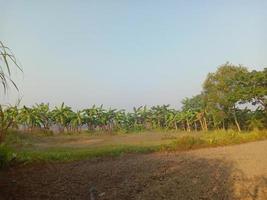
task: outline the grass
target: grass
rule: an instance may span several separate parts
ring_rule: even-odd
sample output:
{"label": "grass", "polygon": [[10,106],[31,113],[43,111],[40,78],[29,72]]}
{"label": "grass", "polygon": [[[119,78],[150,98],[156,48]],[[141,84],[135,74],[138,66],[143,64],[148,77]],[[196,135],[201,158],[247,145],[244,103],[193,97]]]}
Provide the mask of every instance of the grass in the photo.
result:
{"label": "grass", "polygon": [[0,155],[3,159],[2,163],[6,163],[11,160],[15,160],[19,162],[29,163],[33,162],[52,161],[69,161],[86,159],[99,157],[114,156],[118,156],[129,153],[146,153],[160,151],[181,151],[200,148],[220,146],[244,143],[259,140],[267,139],[267,131],[257,131],[240,133],[233,131],[211,131],[213,132],[197,133],[171,132],[159,133],[147,132],[138,134],[116,135],[103,135],[93,136],[88,134],[60,136],[45,136],[26,134],[21,134],[13,132],[9,134],[6,140],[6,144],[0,147]]}
{"label": "grass", "polygon": [[225,146],[228,145],[238,144],[255,141],[267,139],[267,131],[257,131],[245,132],[239,133],[231,130],[229,131],[218,131],[206,132],[198,135],[184,135],[181,137],[172,142],[171,144],[166,146],[166,149],[171,151],[195,149],[209,147]]}
{"label": "grass", "polygon": [[3,144],[1,144],[0,147],[0,169],[5,167],[9,165],[11,162],[12,161],[13,161],[16,156],[16,155],[13,150],[9,147]]}
{"label": "grass", "polygon": [[86,159],[99,157],[103,157],[112,156],[112,157],[119,156],[123,154],[132,153],[145,153],[154,152],[160,150],[158,146],[137,146],[121,145],[117,145],[115,146],[110,146],[102,147],[94,149],[89,149],[56,149],[45,151],[28,151],[20,152],[18,155],[19,160],[22,161],[26,162],[39,161],[70,161]]}

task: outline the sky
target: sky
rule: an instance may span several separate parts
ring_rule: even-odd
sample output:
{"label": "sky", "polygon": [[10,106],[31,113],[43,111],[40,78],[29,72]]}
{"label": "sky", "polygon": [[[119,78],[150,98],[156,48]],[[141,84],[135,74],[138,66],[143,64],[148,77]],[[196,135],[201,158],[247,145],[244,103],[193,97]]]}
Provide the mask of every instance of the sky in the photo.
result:
{"label": "sky", "polygon": [[22,104],[29,105],[44,102],[48,102],[53,106],[64,102],[75,109],[85,108],[95,104],[110,107],[130,109],[134,106],[147,105],[169,104],[173,107],[180,108],[182,98],[194,96],[200,92],[207,73],[216,71],[217,67],[228,61],[234,64],[241,64],[251,69],[260,70],[267,66],[267,1],[263,0],[209,0],[183,0],[99,0],[91,1],[45,0],[47,1],[35,0],[0,0],[1,9],[0,20],[0,40],[12,49],[23,68],[23,74],[13,69],[13,78],[20,88],[19,93],[12,89],[7,96],[1,93],[0,101],[6,103],[14,103],[18,98],[22,98]]}

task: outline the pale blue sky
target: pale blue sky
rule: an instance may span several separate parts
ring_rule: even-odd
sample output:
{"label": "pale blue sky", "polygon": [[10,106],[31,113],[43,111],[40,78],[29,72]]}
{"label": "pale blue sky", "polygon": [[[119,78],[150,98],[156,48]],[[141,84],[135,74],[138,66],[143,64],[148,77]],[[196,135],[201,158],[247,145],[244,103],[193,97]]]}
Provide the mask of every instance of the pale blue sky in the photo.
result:
{"label": "pale blue sky", "polygon": [[49,102],[53,105],[59,104],[63,101],[76,109],[97,104],[128,109],[140,105],[170,104],[175,107],[179,107],[182,99],[200,92],[202,83],[207,73],[215,71],[217,67],[227,61],[248,66],[252,69],[261,69],[267,66],[267,1],[238,0],[234,1],[174,0],[115,0],[75,1],[59,0],[55,1],[27,0],[10,1],[0,0],[1,9],[0,22],[0,39],[10,46],[23,66],[24,76],[15,77],[21,88],[20,94],[13,92],[7,97],[2,97],[1,101],[12,102],[19,96],[23,96],[22,104],[31,105],[37,102]]}

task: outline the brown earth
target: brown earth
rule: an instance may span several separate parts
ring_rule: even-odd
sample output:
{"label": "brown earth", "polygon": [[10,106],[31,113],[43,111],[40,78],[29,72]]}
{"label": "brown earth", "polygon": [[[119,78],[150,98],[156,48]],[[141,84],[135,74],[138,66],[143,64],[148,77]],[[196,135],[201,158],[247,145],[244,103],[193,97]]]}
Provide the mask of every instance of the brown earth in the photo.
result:
{"label": "brown earth", "polygon": [[[144,144],[148,145],[159,144],[167,144],[173,141],[177,137],[177,133],[166,133],[158,132],[160,133],[150,132],[146,132],[141,134],[132,134],[110,135],[91,135],[93,136],[84,135],[76,136],[78,135],[68,136],[61,136],[41,137],[35,138],[35,140],[32,144],[31,148],[34,148],[38,150],[42,149],[44,150],[55,147],[59,148],[63,147],[64,148],[89,148],[102,147],[110,145],[137,145]],[[184,134],[179,133],[179,138]]]}
{"label": "brown earth", "polygon": [[126,155],[116,158],[107,158],[79,161],[67,163],[51,163],[27,166],[15,167],[0,172],[0,199],[16,199],[20,200],[27,199],[92,199],[90,195],[96,197],[93,199],[113,199],[119,200],[142,199],[154,200],[161,199],[210,199],[214,200],[233,199],[255,199],[267,200],[267,141],[259,141],[245,144],[225,147],[203,149],[179,153],[157,153],[141,155]]}

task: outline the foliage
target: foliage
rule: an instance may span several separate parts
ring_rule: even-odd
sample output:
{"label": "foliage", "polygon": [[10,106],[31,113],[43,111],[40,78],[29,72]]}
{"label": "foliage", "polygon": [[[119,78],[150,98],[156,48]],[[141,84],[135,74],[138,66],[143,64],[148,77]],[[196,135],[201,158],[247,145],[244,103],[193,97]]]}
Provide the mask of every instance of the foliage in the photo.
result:
{"label": "foliage", "polygon": [[[239,131],[244,130],[262,129],[267,128],[267,113],[266,109],[267,85],[267,70],[257,71],[248,71],[248,69],[242,66],[237,66],[227,63],[218,68],[215,73],[209,73],[203,85],[203,91],[198,95],[188,98],[183,99],[182,104],[182,110],[171,109],[170,105],[160,105],[149,107],[146,106],[134,107],[132,112],[128,112],[111,108],[107,109],[102,105],[98,106],[94,105],[91,107],[76,111],[63,103],[55,108],[50,108],[49,104],[41,103],[31,107],[25,106],[20,108],[17,106],[0,106],[0,143],[3,142],[4,136],[7,130],[12,128],[32,132],[42,131],[48,133],[55,132],[66,133],[75,132],[79,133],[86,130],[89,132],[105,132],[109,133],[116,132],[131,132],[155,129],[166,130],[173,130],[177,131],[181,130],[189,132],[194,131],[222,130],[235,129]],[[244,104],[248,106],[254,106],[254,110],[246,108],[241,110],[239,104]]]}
{"label": "foliage", "polygon": [[5,107],[1,105],[0,106],[0,144],[4,141],[5,135],[9,127],[15,127],[17,124],[18,108],[15,106],[9,106]]}
{"label": "foliage", "polygon": [[3,87],[5,92],[7,91],[9,83],[11,83],[18,91],[18,88],[15,82],[12,80],[11,75],[11,65],[15,65],[15,67],[22,71],[22,70],[17,61],[16,58],[13,53],[12,53],[10,48],[9,48],[0,41],[0,81]]}
{"label": "foliage", "polygon": [[238,131],[241,131],[240,125],[237,118],[236,113],[236,105],[238,101],[242,98],[242,94],[240,91],[240,87],[238,77],[248,73],[247,68],[240,66],[237,67],[227,63],[217,69],[216,73],[209,73],[207,78],[205,81],[203,86],[205,98],[207,99],[207,108],[212,115],[215,127],[218,124],[223,124],[225,121],[225,117],[229,118],[232,116],[237,127]]}
{"label": "foliage", "polygon": [[267,97],[266,99],[267,93],[267,69],[266,67],[263,71],[259,71],[253,70],[252,72],[241,75],[238,79],[241,90],[241,95],[242,93],[241,99],[241,103],[245,103],[250,102],[254,105],[258,105],[266,111],[267,111]]}
{"label": "foliage", "polygon": [[[11,83],[18,91],[18,88],[16,84],[12,79],[11,74],[11,66],[15,66],[15,68],[18,68],[21,72],[22,70],[17,61],[16,58],[13,53],[12,53],[10,48],[5,45],[0,40],[0,81],[4,89],[5,94],[6,93],[9,87],[9,83]],[[2,143],[7,132],[7,129],[15,125],[16,121],[15,118],[17,114],[16,111],[16,107],[8,107],[7,109],[3,108],[3,105],[0,105],[0,144]]]}

